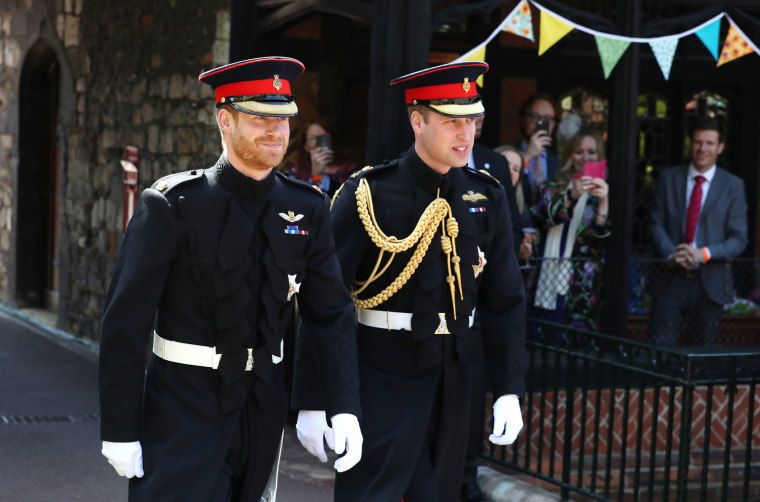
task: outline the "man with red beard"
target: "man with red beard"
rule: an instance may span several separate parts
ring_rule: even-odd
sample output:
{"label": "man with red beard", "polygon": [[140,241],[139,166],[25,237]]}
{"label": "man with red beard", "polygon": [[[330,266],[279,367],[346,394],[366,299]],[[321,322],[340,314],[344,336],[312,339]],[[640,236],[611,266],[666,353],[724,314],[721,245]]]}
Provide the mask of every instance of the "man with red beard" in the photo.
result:
{"label": "man with red beard", "polygon": [[[324,394],[337,452],[347,451],[334,465],[339,472],[349,469],[361,459],[362,439],[357,417],[359,413],[353,304],[342,282],[331,235],[328,199],[316,188],[281,175],[273,168],[282,161],[289,140],[289,117],[298,114],[295,99],[290,93],[290,82],[304,70],[299,61],[281,56],[240,61],[203,73],[198,79],[214,88],[218,124],[224,151],[214,167],[166,176],[143,192],[123,241],[106,302],[102,323],[99,371],[103,453],[119,474],[129,478],[129,501],[259,501],[262,496],[270,500],[288,405],[283,358],[292,360],[292,354],[283,353],[284,340],[297,298],[300,314],[314,340],[315,356],[332,371],[323,374]],[[145,353],[150,340],[154,349],[145,374]]]}

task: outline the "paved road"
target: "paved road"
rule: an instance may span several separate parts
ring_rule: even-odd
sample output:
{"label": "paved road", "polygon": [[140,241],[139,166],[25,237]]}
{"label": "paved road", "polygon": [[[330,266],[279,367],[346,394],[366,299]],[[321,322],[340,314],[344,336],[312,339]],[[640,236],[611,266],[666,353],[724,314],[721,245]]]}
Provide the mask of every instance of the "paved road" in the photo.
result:
{"label": "paved road", "polygon": [[[127,480],[116,475],[100,452],[97,386],[97,356],[91,347],[70,339],[4,306],[0,310],[0,502],[126,501]],[[280,475],[278,502],[328,502],[332,500],[333,473],[329,465],[322,464],[308,454],[298,443],[293,428],[287,426]]]}

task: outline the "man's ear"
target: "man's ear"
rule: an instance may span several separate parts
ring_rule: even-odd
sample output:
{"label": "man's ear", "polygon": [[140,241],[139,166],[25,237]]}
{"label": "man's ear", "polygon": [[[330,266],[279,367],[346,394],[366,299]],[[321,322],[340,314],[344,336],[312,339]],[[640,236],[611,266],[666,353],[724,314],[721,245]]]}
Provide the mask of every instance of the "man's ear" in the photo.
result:
{"label": "man's ear", "polygon": [[421,134],[421,123],[423,122],[424,118],[419,111],[416,110],[411,113],[410,118],[410,122],[414,132],[417,134]]}
{"label": "man's ear", "polygon": [[217,122],[220,130],[225,133],[230,133],[232,125],[233,119],[232,113],[225,108],[219,110],[217,117]]}

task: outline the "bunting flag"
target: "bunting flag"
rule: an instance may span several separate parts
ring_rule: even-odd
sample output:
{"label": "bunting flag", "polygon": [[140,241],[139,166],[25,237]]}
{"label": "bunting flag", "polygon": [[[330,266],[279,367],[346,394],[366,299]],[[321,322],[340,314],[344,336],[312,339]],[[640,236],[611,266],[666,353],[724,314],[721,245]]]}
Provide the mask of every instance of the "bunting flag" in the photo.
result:
{"label": "bunting flag", "polygon": [[649,44],[652,50],[666,80],[668,80],[679,39],[675,37],[655,39],[649,42]]}
{"label": "bunting flag", "polygon": [[[651,38],[631,37],[601,32],[582,26],[551,11],[535,0],[521,0],[485,41],[454,61],[462,61],[485,60],[486,45],[501,31],[512,33],[535,42],[532,21],[531,6],[540,11],[540,26],[538,55],[540,56],[571,31],[575,29],[594,36],[601,61],[605,79],[607,79],[631,43],[645,43],[649,44],[664,76],[668,80],[678,44],[680,39],[693,34],[697,36],[717,61],[717,67],[752,52],[760,54],[760,49],[741,30],[726,12],[722,12],[694,28],[672,35]],[[718,50],[721,22],[724,17],[729,21],[729,31],[719,57]],[[482,86],[482,75],[477,83]]]}
{"label": "bunting flag", "polygon": [[[457,61],[481,61],[485,62],[486,48],[486,43],[481,44],[481,45],[470,51],[465,55],[457,59]],[[482,89],[484,81],[484,74],[482,74],[477,78],[476,83]]]}
{"label": "bunting flag", "polygon": [[503,25],[503,31],[534,41],[531,9],[527,0],[522,0],[510,13],[506,18],[506,22]]}
{"label": "bunting flag", "polygon": [[716,66],[720,66],[724,64],[739,58],[754,51],[748,39],[740,29],[729,19],[730,24],[728,33],[725,39],[721,53]]}
{"label": "bunting flag", "polygon": [[539,44],[538,55],[540,56],[547,50],[568,33],[573,30],[573,26],[566,23],[558,17],[552,16],[547,10],[541,10],[540,17],[540,25]]}
{"label": "bunting flag", "polygon": [[612,39],[596,35],[595,39],[597,47],[602,63],[605,79],[607,79],[618,62],[630,44],[628,41]]}
{"label": "bunting flag", "polygon": [[718,50],[720,26],[720,19],[717,19],[698,30],[696,34],[698,37],[710,52],[715,60],[718,61]]}

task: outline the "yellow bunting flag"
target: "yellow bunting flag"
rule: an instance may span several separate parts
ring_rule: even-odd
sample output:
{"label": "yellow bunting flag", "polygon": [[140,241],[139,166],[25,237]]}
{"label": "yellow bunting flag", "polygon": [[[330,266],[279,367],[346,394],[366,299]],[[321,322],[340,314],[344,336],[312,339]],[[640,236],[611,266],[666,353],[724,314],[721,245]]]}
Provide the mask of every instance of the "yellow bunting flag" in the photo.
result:
{"label": "yellow bunting flag", "polygon": [[553,45],[573,29],[573,27],[542,10],[540,17],[540,25],[539,46],[538,55],[540,56]]}
{"label": "yellow bunting flag", "polygon": [[732,61],[752,52],[753,52],[752,46],[748,43],[744,34],[736,25],[731,22],[727,36],[726,36],[721,54],[716,66],[720,66],[725,63]]}
{"label": "yellow bunting flag", "polygon": [[[456,60],[458,61],[481,61],[485,62],[486,49],[486,45],[484,42],[481,46],[477,47],[471,51],[466,55]],[[483,73],[477,78],[476,82],[478,86],[483,87]]]}

